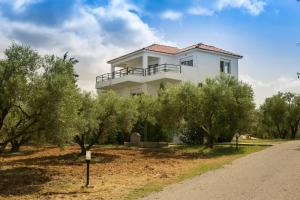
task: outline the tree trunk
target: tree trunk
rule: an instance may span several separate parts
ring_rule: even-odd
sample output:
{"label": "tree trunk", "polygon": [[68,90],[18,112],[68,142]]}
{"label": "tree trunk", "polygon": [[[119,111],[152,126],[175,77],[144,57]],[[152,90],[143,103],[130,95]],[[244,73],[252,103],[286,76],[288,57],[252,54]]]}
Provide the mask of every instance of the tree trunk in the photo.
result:
{"label": "tree trunk", "polygon": [[207,145],[206,143],[207,147],[212,148],[214,147],[214,138],[213,137],[209,135],[207,138]]}
{"label": "tree trunk", "polygon": [[147,142],[148,140],[148,122],[145,122],[144,129],[144,142]]}
{"label": "tree trunk", "polygon": [[283,130],[283,138],[281,139],[286,139],[286,138],[288,134],[288,130]]}
{"label": "tree trunk", "polygon": [[82,145],[84,146],[80,145],[81,150],[80,154],[83,155],[87,154],[86,153],[86,147],[85,149],[84,145]]}
{"label": "tree trunk", "polygon": [[298,129],[299,123],[296,123],[295,126],[291,125],[290,128],[291,126],[291,139],[294,140],[295,140],[297,132],[298,132]]}
{"label": "tree trunk", "polygon": [[295,140],[297,132],[298,132],[298,128],[297,127],[293,128],[291,126],[291,135],[290,139]]}
{"label": "tree trunk", "polygon": [[8,142],[3,142],[5,143],[0,143],[0,154],[4,152],[5,149],[8,144]]}
{"label": "tree trunk", "polygon": [[76,135],[75,138],[75,142],[79,145],[81,149],[81,153],[79,154],[84,155],[86,154],[86,149],[84,143],[85,145],[84,135],[78,136],[80,135]]}
{"label": "tree trunk", "polygon": [[204,143],[204,134],[202,132],[198,133],[199,135],[199,144],[203,145]]}
{"label": "tree trunk", "polygon": [[11,143],[11,150],[9,151],[14,152],[19,152],[20,151],[20,147],[22,143],[17,141],[18,140],[13,140],[9,143]]}
{"label": "tree trunk", "polygon": [[18,152],[20,151],[20,147],[26,142],[29,141],[30,137],[28,137],[22,136],[19,142],[17,139],[15,139],[10,141],[11,145],[12,146],[10,151],[13,152]]}

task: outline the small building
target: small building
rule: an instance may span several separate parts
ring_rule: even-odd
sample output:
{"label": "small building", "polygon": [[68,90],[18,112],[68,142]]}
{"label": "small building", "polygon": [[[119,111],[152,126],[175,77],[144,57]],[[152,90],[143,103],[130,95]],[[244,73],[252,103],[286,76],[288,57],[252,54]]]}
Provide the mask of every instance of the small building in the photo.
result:
{"label": "small building", "polygon": [[207,78],[212,78],[222,74],[220,73],[230,74],[238,79],[238,62],[243,56],[215,47],[200,43],[186,48],[180,48],[158,44],[154,44],[149,46],[127,54],[113,59],[107,62],[111,65],[111,72],[97,76],[96,79],[96,89],[102,91],[109,90],[113,90],[118,94],[122,96],[136,95],[139,94],[144,93],[152,95],[156,95],[161,83],[178,83],[182,81],[190,81],[200,85]]}

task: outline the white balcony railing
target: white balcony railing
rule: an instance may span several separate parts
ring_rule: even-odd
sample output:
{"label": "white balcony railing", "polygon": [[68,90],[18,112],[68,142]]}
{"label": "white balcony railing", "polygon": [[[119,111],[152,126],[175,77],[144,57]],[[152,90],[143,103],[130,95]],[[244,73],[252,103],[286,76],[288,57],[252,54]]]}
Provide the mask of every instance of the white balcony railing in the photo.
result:
{"label": "white balcony railing", "polygon": [[102,75],[96,77],[96,83],[104,82],[109,80],[119,78],[125,76],[131,75],[142,76],[150,76],[161,73],[168,72],[182,73],[181,65],[167,64],[163,64],[161,65],[156,65],[150,66],[147,68],[146,69],[142,68],[126,68],[119,70],[115,71],[111,73],[102,74]]}

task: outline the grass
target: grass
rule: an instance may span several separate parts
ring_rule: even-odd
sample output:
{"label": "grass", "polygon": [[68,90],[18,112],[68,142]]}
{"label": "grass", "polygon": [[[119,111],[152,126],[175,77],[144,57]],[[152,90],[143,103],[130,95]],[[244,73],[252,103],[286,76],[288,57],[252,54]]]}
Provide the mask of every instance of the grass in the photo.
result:
{"label": "grass", "polygon": [[200,160],[204,161],[192,167],[188,170],[183,173],[178,175],[171,179],[162,179],[151,182],[146,184],[131,191],[125,199],[128,200],[138,199],[139,198],[144,197],[154,192],[158,192],[168,185],[180,182],[198,175],[200,175],[209,171],[215,170],[223,167],[224,165],[229,164],[234,160],[241,157],[246,155],[252,153],[265,149],[267,147],[261,146],[244,146],[240,147],[238,151],[235,151],[235,148],[224,145],[219,145],[212,149],[206,149],[201,146],[175,146],[171,148],[188,153],[196,153],[201,155],[203,159]]}

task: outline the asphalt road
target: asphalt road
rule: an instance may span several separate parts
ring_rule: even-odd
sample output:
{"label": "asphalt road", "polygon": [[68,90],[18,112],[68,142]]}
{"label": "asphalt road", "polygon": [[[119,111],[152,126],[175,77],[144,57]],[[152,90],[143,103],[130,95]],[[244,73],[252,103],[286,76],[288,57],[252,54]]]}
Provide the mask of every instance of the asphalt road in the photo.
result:
{"label": "asphalt road", "polygon": [[209,172],[202,175],[175,185],[170,186],[166,188],[161,192],[153,194],[143,199],[144,200],[216,200],[300,200],[300,141],[292,141],[276,145],[259,152],[251,154],[236,160],[233,163],[215,171]]}

